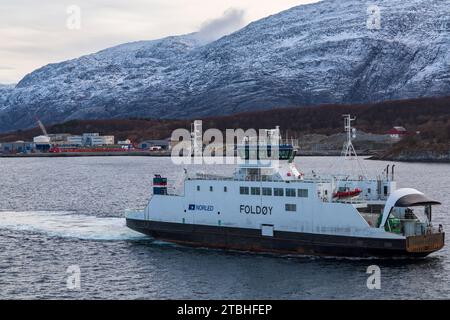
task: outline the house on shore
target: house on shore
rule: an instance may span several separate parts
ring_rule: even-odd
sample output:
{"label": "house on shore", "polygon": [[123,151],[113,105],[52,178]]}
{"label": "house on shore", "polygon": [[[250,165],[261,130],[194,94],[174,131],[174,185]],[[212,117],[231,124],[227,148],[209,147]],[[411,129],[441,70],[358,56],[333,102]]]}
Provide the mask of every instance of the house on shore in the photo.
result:
{"label": "house on shore", "polygon": [[403,138],[408,135],[408,131],[404,127],[400,126],[395,126],[390,130],[386,133],[390,136],[390,138],[395,140],[399,140]]}

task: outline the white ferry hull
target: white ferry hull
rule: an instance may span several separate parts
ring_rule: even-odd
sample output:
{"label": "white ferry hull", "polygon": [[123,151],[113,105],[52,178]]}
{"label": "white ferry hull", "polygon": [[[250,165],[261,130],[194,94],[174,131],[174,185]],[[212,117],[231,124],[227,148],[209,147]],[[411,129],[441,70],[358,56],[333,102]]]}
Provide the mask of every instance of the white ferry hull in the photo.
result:
{"label": "white ferry hull", "polygon": [[444,247],[444,233],[421,236],[409,237],[403,239],[369,238],[292,232],[280,231],[274,231],[273,236],[263,236],[260,230],[253,229],[237,228],[165,222],[127,218],[126,223],[129,228],[157,239],[188,246],[265,253],[324,256],[361,257],[424,257]]}

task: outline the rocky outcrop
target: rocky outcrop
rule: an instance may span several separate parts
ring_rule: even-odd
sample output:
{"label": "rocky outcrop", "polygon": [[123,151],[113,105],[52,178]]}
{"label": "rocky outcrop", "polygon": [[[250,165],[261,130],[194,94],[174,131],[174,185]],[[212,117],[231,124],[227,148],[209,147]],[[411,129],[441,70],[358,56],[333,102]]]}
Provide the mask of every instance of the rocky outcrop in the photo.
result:
{"label": "rocky outcrop", "polygon": [[447,151],[439,151],[423,150],[409,151],[407,150],[399,152],[395,154],[390,154],[375,156],[371,157],[371,159],[376,160],[402,161],[407,162],[427,162],[446,163],[450,163],[450,149]]}

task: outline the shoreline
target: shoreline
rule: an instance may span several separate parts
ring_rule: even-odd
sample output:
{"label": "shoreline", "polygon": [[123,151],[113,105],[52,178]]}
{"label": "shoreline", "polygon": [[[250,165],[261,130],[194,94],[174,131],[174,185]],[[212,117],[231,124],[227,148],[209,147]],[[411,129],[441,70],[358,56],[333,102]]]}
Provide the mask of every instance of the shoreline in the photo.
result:
{"label": "shoreline", "polygon": [[41,153],[19,154],[0,154],[0,158],[50,158],[73,157],[104,157],[127,156],[133,156],[156,157],[165,157],[170,156],[170,152],[80,152],[76,153]]}
{"label": "shoreline", "polygon": [[405,158],[400,159],[393,157],[395,158],[383,158],[375,156],[370,157],[365,160],[380,161],[391,161],[395,162],[412,163],[419,163],[440,164],[450,164],[450,159],[413,159],[415,158],[407,159],[403,159]]}
{"label": "shoreline", "polygon": [[[135,151],[133,152],[84,152],[62,153],[30,153],[22,154],[24,153],[10,154],[0,154],[0,158],[42,158],[65,157],[90,157],[97,156],[101,157],[120,156],[135,156],[158,157],[171,157],[171,151],[156,152],[142,151]],[[337,157],[341,156],[341,150],[331,150],[333,151],[317,152],[308,152],[308,151],[297,154],[297,157]],[[364,157],[373,156],[374,154],[373,152],[369,152],[361,152],[357,155]]]}
{"label": "shoreline", "polygon": [[413,151],[404,150],[400,152],[392,152],[384,154],[376,154],[369,158],[371,160],[394,161],[403,162],[428,163],[450,163],[450,152],[446,151],[420,150],[422,151],[413,150]]}
{"label": "shoreline", "polygon": [[[57,153],[38,153],[16,154],[0,154],[0,158],[64,158],[87,157],[121,157],[125,156],[132,157],[171,157],[171,151],[130,151],[132,152],[127,151],[123,152],[91,152]],[[365,151],[361,151],[357,154],[362,157],[367,157],[363,160],[390,161],[410,163],[437,163],[450,164],[450,156],[433,156],[428,153],[422,154],[416,154],[396,156],[384,156],[377,151]],[[296,157],[337,157],[341,156],[341,150],[330,150],[318,152],[304,151],[298,153]]]}

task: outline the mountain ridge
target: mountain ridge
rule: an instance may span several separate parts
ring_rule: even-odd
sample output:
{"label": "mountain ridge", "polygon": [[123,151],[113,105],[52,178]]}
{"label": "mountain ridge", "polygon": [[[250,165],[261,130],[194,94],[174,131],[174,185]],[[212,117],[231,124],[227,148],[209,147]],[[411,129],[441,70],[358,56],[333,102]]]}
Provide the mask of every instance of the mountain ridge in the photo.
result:
{"label": "mountain ridge", "polygon": [[450,93],[450,55],[449,18],[440,14],[446,9],[445,1],[431,0],[416,0],[405,3],[400,0],[381,0],[374,2],[381,7],[381,30],[370,30],[366,28],[367,4],[354,0],[325,0],[317,3],[295,7],[251,23],[240,30],[205,45],[199,43],[192,34],[120,45],[75,59],[42,67],[24,77],[15,88],[0,96],[0,132],[33,126],[35,114],[48,124],[76,119],[122,118],[135,117],[180,118],[201,117],[275,108],[330,103],[368,103],[386,100],[432,96],[444,96]]}
{"label": "mountain ridge", "polygon": [[[356,117],[355,127],[360,131],[377,134],[384,134],[394,126],[405,126],[409,132],[421,131],[427,139],[442,142],[450,142],[450,96],[446,97],[438,97],[388,101],[371,104],[339,105],[328,105],[286,108],[274,110],[253,111],[231,115],[202,118],[204,131],[210,128],[214,128],[223,131],[235,128],[260,130],[280,126],[283,132],[288,131],[290,136],[300,136],[306,134],[315,134],[328,135],[343,132],[343,121],[342,114],[351,114]],[[120,140],[131,139],[135,142],[148,139],[164,139],[170,136],[175,129],[182,128],[189,130],[194,119],[161,119],[129,118],[123,119],[73,120],[63,123],[47,126],[47,132],[52,133],[60,133],[81,134],[85,132],[98,132],[104,135],[114,135]],[[43,133],[38,126],[32,129],[0,134],[0,141],[32,140],[32,138]]]}

